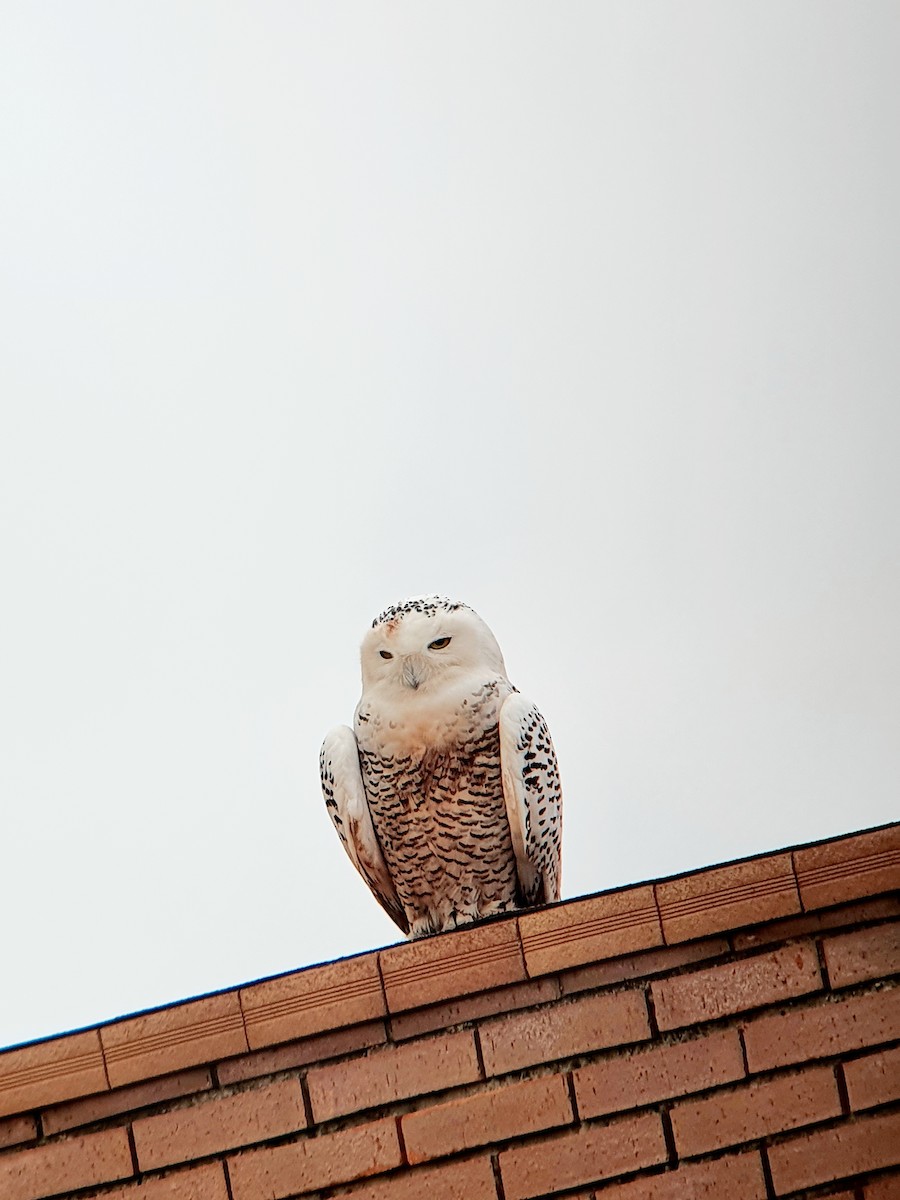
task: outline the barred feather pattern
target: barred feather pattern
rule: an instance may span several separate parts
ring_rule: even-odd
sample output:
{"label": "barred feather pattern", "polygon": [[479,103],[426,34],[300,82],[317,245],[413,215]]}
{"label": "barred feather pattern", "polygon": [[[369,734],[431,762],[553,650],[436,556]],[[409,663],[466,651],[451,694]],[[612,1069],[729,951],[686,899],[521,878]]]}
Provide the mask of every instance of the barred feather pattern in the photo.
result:
{"label": "barred feather pattern", "polygon": [[517,791],[516,779],[521,780],[524,848],[529,870],[520,863],[520,880],[526,904],[554,902],[560,898],[560,868],[562,821],[560,775],[547,722],[537,708],[517,695],[505,711],[502,723],[509,742],[509,788]]}
{"label": "barred feather pattern", "polygon": [[437,743],[400,755],[387,749],[385,733],[393,746],[404,737],[396,722],[385,722],[372,706],[361,703],[355,721],[362,776],[376,834],[413,936],[419,936],[515,908],[521,903],[512,842],[503,795],[498,717],[503,700],[513,689],[504,679],[488,681],[464,701],[460,708],[444,718],[445,726]]}

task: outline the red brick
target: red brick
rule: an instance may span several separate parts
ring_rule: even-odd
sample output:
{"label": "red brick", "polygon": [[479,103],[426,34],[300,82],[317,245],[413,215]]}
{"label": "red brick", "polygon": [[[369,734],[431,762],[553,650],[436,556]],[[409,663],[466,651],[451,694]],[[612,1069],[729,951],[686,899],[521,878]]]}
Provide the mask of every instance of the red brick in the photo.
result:
{"label": "red brick", "polygon": [[506,1200],[530,1200],[547,1192],[577,1187],[664,1162],[667,1155],[661,1120],[657,1113],[648,1113],[610,1123],[584,1125],[575,1130],[513,1147],[500,1153],[499,1160]]}
{"label": "red brick", "polygon": [[767,1194],[759,1152],[754,1152],[722,1157],[711,1161],[680,1163],[675,1170],[603,1188],[601,1200],[720,1200],[724,1197],[735,1197],[739,1200],[765,1200]]}
{"label": "red brick", "polygon": [[760,955],[654,982],[651,986],[659,1028],[666,1030],[711,1020],[763,1005],[774,1003],[817,990],[822,985],[816,952],[810,943],[801,943]]}
{"label": "red brick", "polygon": [[892,1173],[888,1175],[867,1183],[864,1190],[865,1200],[900,1200],[900,1173]]}
{"label": "red brick", "polygon": [[408,1161],[412,1164],[571,1123],[573,1115],[566,1078],[561,1075],[550,1075],[482,1092],[454,1101],[413,1112],[402,1117],[402,1130]]}
{"label": "red brick", "polygon": [[661,945],[663,940],[652,887],[645,885],[581,900],[522,915],[518,920],[528,975],[537,976]]}
{"label": "red brick", "polygon": [[900,1161],[900,1111],[856,1120],[838,1127],[812,1132],[768,1148],[768,1154],[773,1182],[778,1196],[820,1184],[834,1182],[863,1173],[897,1165]]}
{"label": "red brick", "polygon": [[153,1104],[209,1089],[212,1085],[209,1070],[196,1069],[140,1084],[118,1089],[44,1110],[42,1120],[44,1134],[49,1135],[82,1125],[90,1124],[115,1115],[134,1111]]}
{"label": "red brick", "polygon": [[652,950],[563,972],[560,977],[561,993],[567,995],[637,978],[643,979],[656,974],[669,973],[685,965],[730,953],[730,946],[725,938],[714,938],[705,940]]}
{"label": "red brick", "polygon": [[815,912],[771,922],[750,930],[734,932],[731,939],[735,950],[755,949],[761,946],[796,938],[804,935],[900,915],[900,899],[888,896],[841,906],[833,909]]}
{"label": "red brick", "polygon": [[485,1157],[403,1171],[401,1173],[360,1185],[339,1194],[347,1200],[457,1200],[496,1200],[496,1189],[492,1165],[489,1158]]}
{"label": "red brick", "polygon": [[328,1187],[388,1171],[401,1166],[402,1156],[395,1118],[387,1118],[312,1138],[308,1137],[280,1146],[248,1151],[227,1160],[232,1189],[233,1200],[278,1200],[299,1193]]}
{"label": "red brick", "polygon": [[670,944],[761,922],[802,911],[789,853],[781,854],[728,865],[656,884],[656,896],[666,942]]}
{"label": "red brick", "polygon": [[34,1200],[129,1177],[134,1173],[126,1130],[121,1127],[9,1153],[0,1157],[0,1195],[5,1200]]}
{"label": "red brick", "polygon": [[19,1116],[0,1121],[0,1148],[7,1148],[35,1138],[37,1134],[35,1120],[30,1116]]}
{"label": "red brick", "polygon": [[900,924],[893,923],[828,938],[823,943],[827,969],[831,986],[836,988],[875,978],[882,978],[900,972]]}
{"label": "red brick", "polygon": [[10,1115],[86,1094],[106,1090],[108,1085],[98,1034],[96,1029],[0,1053],[0,1116]]}
{"label": "red brick", "polygon": [[254,1052],[219,1064],[217,1072],[220,1084],[228,1085],[352,1053],[384,1043],[386,1039],[384,1021],[378,1020],[311,1037],[292,1043]]}
{"label": "red brick", "polygon": [[227,1188],[222,1163],[215,1162],[200,1166],[168,1173],[164,1177],[152,1179],[103,1192],[99,1200],[228,1200]]}
{"label": "red brick", "polygon": [[473,1032],[464,1031],[377,1049],[367,1056],[312,1069],[306,1078],[314,1119],[321,1122],[349,1113],[475,1081],[480,1077],[480,1073]]}
{"label": "red brick", "polygon": [[651,1035],[644,994],[638,990],[618,993],[601,993],[487,1022],[479,1029],[485,1070],[490,1075],[497,1075],[539,1063],[567,1058],[601,1048],[644,1040]]}
{"label": "red brick", "polygon": [[386,1011],[376,954],[368,954],[315,967],[252,985],[240,990],[240,1002],[244,1015],[250,1049],[256,1049],[383,1017]]}
{"label": "red brick", "polygon": [[125,1020],[102,1028],[100,1032],[110,1084],[115,1087],[206,1063],[218,1058],[241,1053],[248,1049],[237,993],[229,992]]}
{"label": "red brick", "polygon": [[148,1171],[295,1132],[307,1127],[301,1089],[298,1078],[287,1078],[266,1086],[175,1109],[169,1112],[136,1120],[132,1126],[140,1171]]}
{"label": "red brick", "polygon": [[824,1120],[841,1114],[840,1101],[833,1070],[828,1067],[816,1067],[803,1072],[750,1083],[730,1091],[718,1091],[703,1099],[683,1101],[672,1107],[671,1116],[679,1157],[690,1157]]}
{"label": "red brick", "polygon": [[536,1005],[558,999],[560,992],[558,981],[547,978],[517,984],[391,1017],[391,1033],[395,1040],[403,1040],[466,1022]]}
{"label": "red brick", "polygon": [[844,838],[816,846],[805,847],[794,852],[794,864],[804,909],[816,909],[900,889],[900,823],[887,828]]}
{"label": "red brick", "polygon": [[689,1041],[637,1050],[628,1055],[605,1059],[576,1070],[573,1077],[579,1114],[583,1120],[642,1106],[744,1078],[743,1055],[737,1030],[723,1030]]}
{"label": "red brick", "polygon": [[751,1073],[835,1055],[897,1039],[900,1035],[900,987],[836,999],[832,997],[782,1013],[765,1014],[748,1022],[743,1029],[749,1068]]}
{"label": "red brick", "polygon": [[846,1062],[843,1067],[851,1106],[855,1111],[870,1108],[900,1098],[900,1046],[894,1048]]}
{"label": "red brick", "polygon": [[379,956],[389,1010],[393,1014],[522,981],[526,978],[516,919],[510,918],[481,926],[468,928],[382,950]]}

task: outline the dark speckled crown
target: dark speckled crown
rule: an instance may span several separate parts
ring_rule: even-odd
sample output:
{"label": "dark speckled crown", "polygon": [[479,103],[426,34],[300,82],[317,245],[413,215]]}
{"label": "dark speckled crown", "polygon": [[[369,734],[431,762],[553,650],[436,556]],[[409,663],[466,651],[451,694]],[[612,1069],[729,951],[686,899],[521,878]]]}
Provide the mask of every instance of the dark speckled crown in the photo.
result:
{"label": "dark speckled crown", "polygon": [[470,607],[460,602],[452,601],[444,597],[436,596],[412,597],[386,609],[372,622],[372,628],[415,612],[432,618],[438,611],[451,612]]}

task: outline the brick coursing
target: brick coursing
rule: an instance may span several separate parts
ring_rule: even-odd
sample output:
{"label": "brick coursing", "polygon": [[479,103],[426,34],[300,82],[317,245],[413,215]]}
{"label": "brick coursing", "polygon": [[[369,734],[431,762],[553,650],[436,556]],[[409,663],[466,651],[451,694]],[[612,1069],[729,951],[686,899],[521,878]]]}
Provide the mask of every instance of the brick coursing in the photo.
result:
{"label": "brick coursing", "polygon": [[702,1197],[753,1200],[900,1200],[900,824],[505,918],[472,929],[339,961],[0,1054],[0,1199],[5,1200],[288,1200],[292,1197],[391,1200],[692,1200]]}

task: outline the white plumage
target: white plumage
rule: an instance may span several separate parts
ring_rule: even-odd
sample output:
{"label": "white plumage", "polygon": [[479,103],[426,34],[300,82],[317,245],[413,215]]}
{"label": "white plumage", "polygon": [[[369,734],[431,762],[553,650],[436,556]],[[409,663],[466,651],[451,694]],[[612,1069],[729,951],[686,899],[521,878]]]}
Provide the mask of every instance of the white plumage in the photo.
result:
{"label": "white plumage", "polygon": [[347,853],[381,905],[411,939],[520,907],[558,900],[560,893],[561,797],[555,753],[544,718],[509,682],[500,649],[489,628],[470,607],[437,596],[408,600],[381,613],[363,639],[361,655],[363,689],[352,727],[340,726],[326,737],[319,762],[326,806]]}

